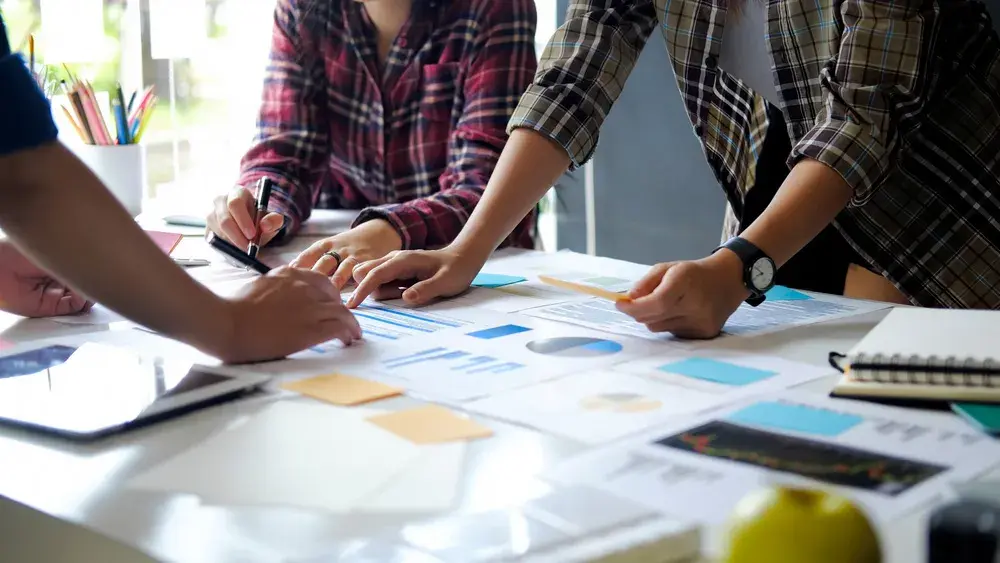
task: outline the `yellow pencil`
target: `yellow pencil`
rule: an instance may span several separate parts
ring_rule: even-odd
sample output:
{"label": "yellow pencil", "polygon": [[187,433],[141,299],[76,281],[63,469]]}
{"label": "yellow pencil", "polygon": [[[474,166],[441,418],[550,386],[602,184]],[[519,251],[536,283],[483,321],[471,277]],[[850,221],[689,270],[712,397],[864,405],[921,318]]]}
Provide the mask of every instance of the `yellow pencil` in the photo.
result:
{"label": "yellow pencil", "polygon": [[66,117],[73,126],[76,131],[80,137],[84,142],[87,142],[87,138],[79,124],[77,123],[72,114],[65,106],[61,106],[61,108],[64,113]]}
{"label": "yellow pencil", "polygon": [[626,302],[632,300],[626,295],[613,292],[592,286],[563,280],[539,274],[538,279],[542,282],[557,287],[617,302]]}
{"label": "yellow pencil", "polygon": [[148,106],[141,118],[139,127],[133,142],[134,144],[138,144],[141,140],[148,124],[151,119],[151,116],[153,112],[155,102],[155,98]]}

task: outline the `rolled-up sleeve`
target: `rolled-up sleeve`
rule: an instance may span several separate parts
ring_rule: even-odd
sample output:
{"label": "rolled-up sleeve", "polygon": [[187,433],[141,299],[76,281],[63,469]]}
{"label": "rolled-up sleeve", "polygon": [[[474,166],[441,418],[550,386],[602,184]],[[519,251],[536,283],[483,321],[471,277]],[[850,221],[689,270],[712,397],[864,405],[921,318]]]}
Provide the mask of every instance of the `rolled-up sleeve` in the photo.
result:
{"label": "rolled-up sleeve", "polygon": [[653,0],[586,0],[572,2],[567,12],[566,21],[555,33],[544,50],[533,82],[524,94],[508,126],[508,132],[518,128],[532,129],[552,139],[566,149],[574,166],[580,166],[590,159],[596,147],[600,128],[618,97],[657,21]]}
{"label": "rolled-up sleeve", "polygon": [[927,76],[930,35],[936,24],[936,17],[929,3],[918,0],[845,0],[841,5],[843,30],[837,55],[823,67],[820,79],[826,93],[824,103],[812,127],[795,145],[789,159],[790,167],[803,158],[810,158],[825,164],[837,172],[854,191],[852,204],[861,205],[870,198],[889,170],[892,156],[903,135],[913,128],[927,101]]}
{"label": "rolled-up sleeve", "polygon": [[286,216],[285,236],[294,235],[311,213],[316,195],[319,190],[330,148],[325,98],[321,65],[302,40],[303,25],[301,21],[302,14],[309,9],[300,7],[300,0],[279,0],[275,9],[270,51],[254,142],[242,160],[238,184],[252,189],[261,177],[272,179],[274,187],[269,209]]}

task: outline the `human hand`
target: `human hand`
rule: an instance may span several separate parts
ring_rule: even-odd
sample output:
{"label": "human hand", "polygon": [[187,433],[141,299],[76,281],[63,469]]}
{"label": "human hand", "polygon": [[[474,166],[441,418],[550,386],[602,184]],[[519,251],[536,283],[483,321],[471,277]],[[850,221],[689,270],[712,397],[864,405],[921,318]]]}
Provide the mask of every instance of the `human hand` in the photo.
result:
{"label": "human hand", "polygon": [[352,314],[344,305],[339,294],[327,277],[314,272],[283,267],[274,270],[249,284],[229,302],[233,327],[232,334],[219,357],[228,363],[237,363],[278,359],[321,343],[336,339],[348,345],[363,337],[361,328]]}
{"label": "human hand", "polygon": [[465,258],[454,250],[446,248],[432,251],[396,251],[378,259],[363,263],[354,269],[354,278],[358,285],[346,303],[349,308],[357,307],[370,295],[374,294],[376,299],[393,299],[401,297],[409,305],[423,305],[438,297],[454,296],[466,290],[482,266],[482,262]]}
{"label": "human hand", "polygon": [[11,242],[4,241],[0,243],[0,309],[8,312],[26,317],[45,317],[77,314],[88,310],[94,305],[83,296],[50,277],[48,273],[39,268],[26,258]]}
{"label": "human hand", "polygon": [[742,261],[730,251],[723,249],[702,260],[656,264],[635,286],[629,293],[630,300],[617,303],[618,310],[630,316],[647,327],[652,332],[669,332],[679,337],[700,339],[717,337],[727,320],[750,294],[742,280]]}
{"label": "human hand", "polygon": [[253,192],[241,186],[237,186],[226,195],[215,198],[213,211],[209,214],[206,220],[208,228],[215,233],[240,248],[247,248],[259,229],[261,230],[259,246],[263,247],[274,238],[284,224],[285,218],[280,213],[268,212],[261,219],[259,223],[255,223],[256,213],[256,202]]}
{"label": "human hand", "polygon": [[309,269],[331,277],[334,286],[339,290],[351,282],[354,269],[361,263],[384,257],[388,253],[399,250],[402,246],[402,240],[394,228],[386,220],[374,219],[357,226],[347,231],[321,240],[313,244],[289,264],[295,268]]}

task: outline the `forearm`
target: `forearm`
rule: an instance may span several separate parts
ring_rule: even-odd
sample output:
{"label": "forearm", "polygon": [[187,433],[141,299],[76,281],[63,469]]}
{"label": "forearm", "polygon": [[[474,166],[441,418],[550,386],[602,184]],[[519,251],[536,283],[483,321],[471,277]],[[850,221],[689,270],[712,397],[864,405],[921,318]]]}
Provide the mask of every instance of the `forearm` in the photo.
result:
{"label": "forearm", "polygon": [[68,284],[94,299],[148,327],[211,351],[219,349],[230,335],[226,304],[183,272],[147,237],[91,172],[60,144],[51,144],[0,159],[0,219],[6,232],[31,258]]}
{"label": "forearm", "polygon": [[553,141],[539,133],[529,129],[517,129],[512,132],[480,201],[464,227],[452,245],[457,250],[484,260],[523,219],[569,167],[570,160],[565,150]]}
{"label": "forearm", "polygon": [[838,213],[846,207],[852,195],[852,190],[839,174],[826,165],[811,159],[803,159],[796,164],[765,211],[740,235],[765,251],[780,267],[792,257],[834,220]]}

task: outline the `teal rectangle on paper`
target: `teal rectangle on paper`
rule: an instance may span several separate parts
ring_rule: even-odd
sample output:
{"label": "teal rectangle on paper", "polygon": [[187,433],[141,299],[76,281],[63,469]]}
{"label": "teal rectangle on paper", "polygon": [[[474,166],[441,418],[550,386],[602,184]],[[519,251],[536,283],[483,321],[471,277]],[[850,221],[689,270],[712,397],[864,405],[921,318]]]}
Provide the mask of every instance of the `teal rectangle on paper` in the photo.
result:
{"label": "teal rectangle on paper", "polygon": [[806,405],[781,402],[759,402],[727,416],[727,421],[777,430],[783,430],[828,437],[838,436],[864,421],[863,418],[852,414],[836,412]]}
{"label": "teal rectangle on paper", "polygon": [[711,359],[694,357],[660,366],[656,369],[664,372],[681,375],[687,377],[733,386],[742,386],[758,382],[774,376],[777,372],[770,371],[747,367]]}
{"label": "teal rectangle on paper", "polygon": [[499,274],[479,273],[474,279],[471,284],[473,287],[496,288],[507,286],[526,281],[524,277]]}
{"label": "teal rectangle on paper", "polygon": [[775,286],[766,293],[766,299],[773,301],[787,301],[810,300],[810,296],[796,290],[783,286]]}

